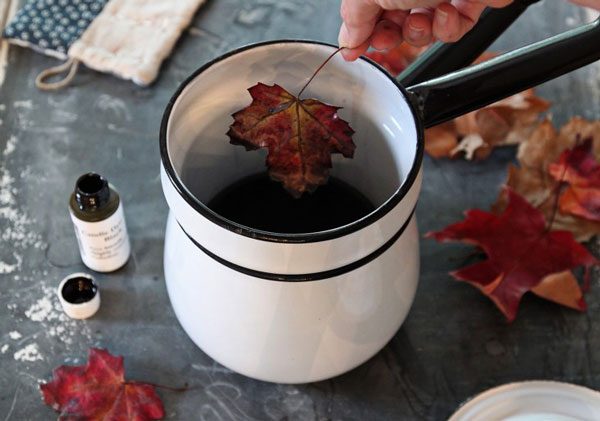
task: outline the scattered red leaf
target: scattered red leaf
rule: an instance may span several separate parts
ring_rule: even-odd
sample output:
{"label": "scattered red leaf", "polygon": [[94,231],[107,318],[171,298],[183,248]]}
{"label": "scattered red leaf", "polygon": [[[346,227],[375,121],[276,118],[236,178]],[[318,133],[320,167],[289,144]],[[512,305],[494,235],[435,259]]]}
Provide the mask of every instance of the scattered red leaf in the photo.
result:
{"label": "scattered red leaf", "polygon": [[[532,88],[510,97],[427,130],[425,134],[425,151],[434,158],[463,156],[467,159],[483,159],[488,157],[492,150],[496,147],[520,143],[528,138],[539,123],[539,115],[550,107],[550,103],[536,96]],[[366,55],[385,67],[389,72],[396,76],[400,73],[422,53],[428,47],[413,47],[403,43],[396,47],[384,52],[376,51],[369,51]],[[496,56],[494,52],[485,52],[474,63],[480,63]]]}
{"label": "scattered red leaf", "polygon": [[586,138],[583,142],[563,152],[556,163],[549,164],[548,172],[558,181],[564,181],[570,186],[560,195],[559,204],[561,212],[578,216],[594,221],[600,221],[600,165],[592,153],[592,138]]}
{"label": "scattered red leaf", "polygon": [[[575,287],[570,277],[564,278],[565,271],[581,266],[587,269],[599,262],[583,246],[576,242],[571,233],[566,231],[550,231],[546,229],[546,222],[542,213],[531,205],[519,194],[507,188],[508,205],[500,215],[479,210],[468,210],[464,221],[453,224],[438,232],[429,233],[428,236],[440,241],[460,241],[480,246],[487,255],[488,259],[451,273],[455,278],[467,282],[476,287],[492,300],[510,322],[515,319],[521,298],[528,291],[533,291],[544,297],[580,310],[585,310],[585,304],[579,286]],[[559,288],[552,287],[551,283],[558,279],[547,276],[559,273],[569,284],[561,283],[562,295]]]}
{"label": "scattered red leaf", "polygon": [[592,221],[596,221],[600,222],[600,190],[597,188],[593,188],[577,187],[571,186],[562,194],[559,200],[559,204],[561,212],[578,216]]}
{"label": "scattered red leaf", "polygon": [[115,421],[135,420],[140,421],[161,419],[165,415],[162,403],[155,391],[154,386],[143,383],[125,381],[124,376],[123,357],[111,355],[107,350],[90,348],[88,363],[84,366],[60,366],[53,371],[53,381],[40,385],[44,402],[60,413],[60,419],[69,419]]}
{"label": "scattered red leaf", "polygon": [[296,197],[307,191],[314,191],[318,186],[326,183],[332,163],[331,154],[340,153],[345,157],[352,159],[355,147],[352,141],[353,131],[347,122],[338,117],[337,111],[341,108],[325,104],[315,99],[299,99],[277,84],[270,86],[260,83],[248,89],[253,101],[249,106],[233,114],[234,122],[230,127],[228,134],[231,143],[245,146],[247,150],[262,148],[268,148],[267,165],[271,178],[281,182],[288,191]]}

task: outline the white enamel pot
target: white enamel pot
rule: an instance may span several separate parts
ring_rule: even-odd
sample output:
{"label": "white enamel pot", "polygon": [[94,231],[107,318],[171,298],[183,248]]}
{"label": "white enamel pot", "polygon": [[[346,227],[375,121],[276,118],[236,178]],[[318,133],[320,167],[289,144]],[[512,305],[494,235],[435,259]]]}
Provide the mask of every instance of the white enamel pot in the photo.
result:
{"label": "white enamel pot", "polygon": [[[424,127],[467,111],[489,98],[489,102],[512,93],[483,92],[448,113],[440,106],[429,106],[427,97],[465,85],[465,75],[455,74],[455,83],[441,88],[439,83],[420,84],[407,91],[385,71],[365,58],[349,64],[336,55],[310,84],[305,95],[343,107],[338,113],[354,127],[356,148],[354,160],[335,156],[331,174],[360,190],[377,208],[371,213],[355,222],[326,231],[298,234],[266,232],[235,223],[213,212],[205,205],[218,192],[243,177],[264,171],[265,154],[230,145],[225,134],[232,121],[230,115],[252,101],[246,89],[258,82],[281,85],[291,92],[297,92],[319,65],[335,50],[334,46],[316,42],[273,41],[240,48],[203,66],[180,86],[165,110],[160,139],[162,161],[161,182],[170,209],[165,240],[164,268],[168,292],[174,310],[185,331],[202,350],[224,366],[252,378],[283,383],[302,383],[330,378],[354,368],[376,354],[399,329],[413,302],[419,275],[419,238],[414,212],[420,188]],[[494,69],[485,68],[478,73],[489,73]]]}

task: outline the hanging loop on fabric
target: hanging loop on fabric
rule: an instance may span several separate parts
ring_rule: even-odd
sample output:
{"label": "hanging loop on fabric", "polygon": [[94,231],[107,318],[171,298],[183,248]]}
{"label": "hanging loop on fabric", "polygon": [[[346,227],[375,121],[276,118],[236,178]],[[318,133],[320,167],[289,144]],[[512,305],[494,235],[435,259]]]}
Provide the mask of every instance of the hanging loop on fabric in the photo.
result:
{"label": "hanging loop on fabric", "polygon": [[[39,73],[35,80],[35,84],[38,89],[47,91],[50,90],[58,90],[70,84],[77,72],[80,61],[71,57],[67,61],[57,66],[46,69]],[[64,78],[53,82],[47,82],[48,78],[67,72]]]}

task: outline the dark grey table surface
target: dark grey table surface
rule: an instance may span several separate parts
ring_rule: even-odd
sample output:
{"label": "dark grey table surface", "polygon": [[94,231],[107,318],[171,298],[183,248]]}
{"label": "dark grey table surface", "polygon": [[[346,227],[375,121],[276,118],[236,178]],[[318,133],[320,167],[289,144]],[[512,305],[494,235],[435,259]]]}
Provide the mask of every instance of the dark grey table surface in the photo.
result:
{"label": "dark grey table surface", "polygon": [[[526,379],[557,379],[600,389],[600,290],[597,275],[587,297],[589,308],[584,315],[528,296],[523,301],[517,321],[509,326],[491,302],[470,286],[454,282],[447,273],[459,265],[468,248],[422,241],[422,274],[416,299],[407,320],[392,341],[377,355],[358,368],[335,379],[307,385],[277,385],[247,379],[215,363],[191,342],[178,324],[166,294],[162,266],[163,236],[167,211],[159,183],[158,126],[164,106],[177,85],[197,67],[225,51],[250,42],[278,38],[310,38],[335,42],[339,22],[337,1],[297,0],[210,0],[201,9],[167,61],[156,84],[148,89],[82,68],[72,87],[51,94],[34,88],[33,77],[56,61],[17,47],[9,47],[6,74],[0,94],[0,420],[53,419],[54,413],[41,402],[37,383],[50,377],[53,366],[85,362],[89,346],[105,347],[126,357],[126,374],[131,378],[171,385],[191,384],[196,387],[184,393],[161,392],[169,419],[243,420],[248,419],[357,419],[446,419],[462,401],[494,385]],[[91,170],[104,174],[122,193],[134,254],[124,269],[112,274],[99,274],[103,304],[98,314],[88,321],[71,321],[60,312],[53,290],[65,274],[86,269],[80,261],[66,204],[76,176]],[[472,162],[425,159],[425,177],[418,213],[421,233],[442,227],[460,218],[463,210],[473,207],[486,208],[492,203],[505,176],[505,166],[515,158],[514,148],[496,151],[486,162]],[[540,95],[555,102],[551,112],[557,125],[574,115],[600,119],[600,64],[596,64],[541,86]],[[561,1],[552,0],[531,8],[496,45],[496,50],[519,46],[590,20],[595,15]]]}

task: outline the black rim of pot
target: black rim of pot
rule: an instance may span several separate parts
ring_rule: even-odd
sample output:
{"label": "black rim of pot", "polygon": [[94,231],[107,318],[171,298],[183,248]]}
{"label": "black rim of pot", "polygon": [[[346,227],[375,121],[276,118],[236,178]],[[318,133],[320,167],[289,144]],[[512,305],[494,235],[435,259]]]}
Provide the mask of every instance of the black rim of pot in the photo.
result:
{"label": "black rim of pot", "polygon": [[[278,44],[312,44],[325,46],[337,49],[336,45],[324,42],[312,40],[284,40],[268,41],[246,45],[228,52],[204,64],[181,83],[169,101],[163,114],[159,136],[161,160],[167,175],[178,193],[191,206],[203,216],[212,222],[228,230],[240,235],[259,240],[281,243],[307,243],[331,240],[350,234],[370,225],[384,216],[396,206],[409,192],[416,180],[422,164],[424,147],[424,129],[422,121],[415,116],[419,115],[409,93],[397,80],[382,67],[372,60],[363,56],[360,60],[365,61],[386,76],[397,88],[401,92],[410,108],[417,134],[415,155],[410,169],[404,181],[396,191],[382,204],[369,214],[349,224],[328,230],[308,233],[281,233],[265,231],[246,226],[227,219],[212,210],[190,193],[179,178],[170,160],[167,144],[167,131],[168,125],[174,105],[186,87],[202,73],[215,64],[241,52],[254,48]],[[407,221],[411,219],[408,215]]]}

